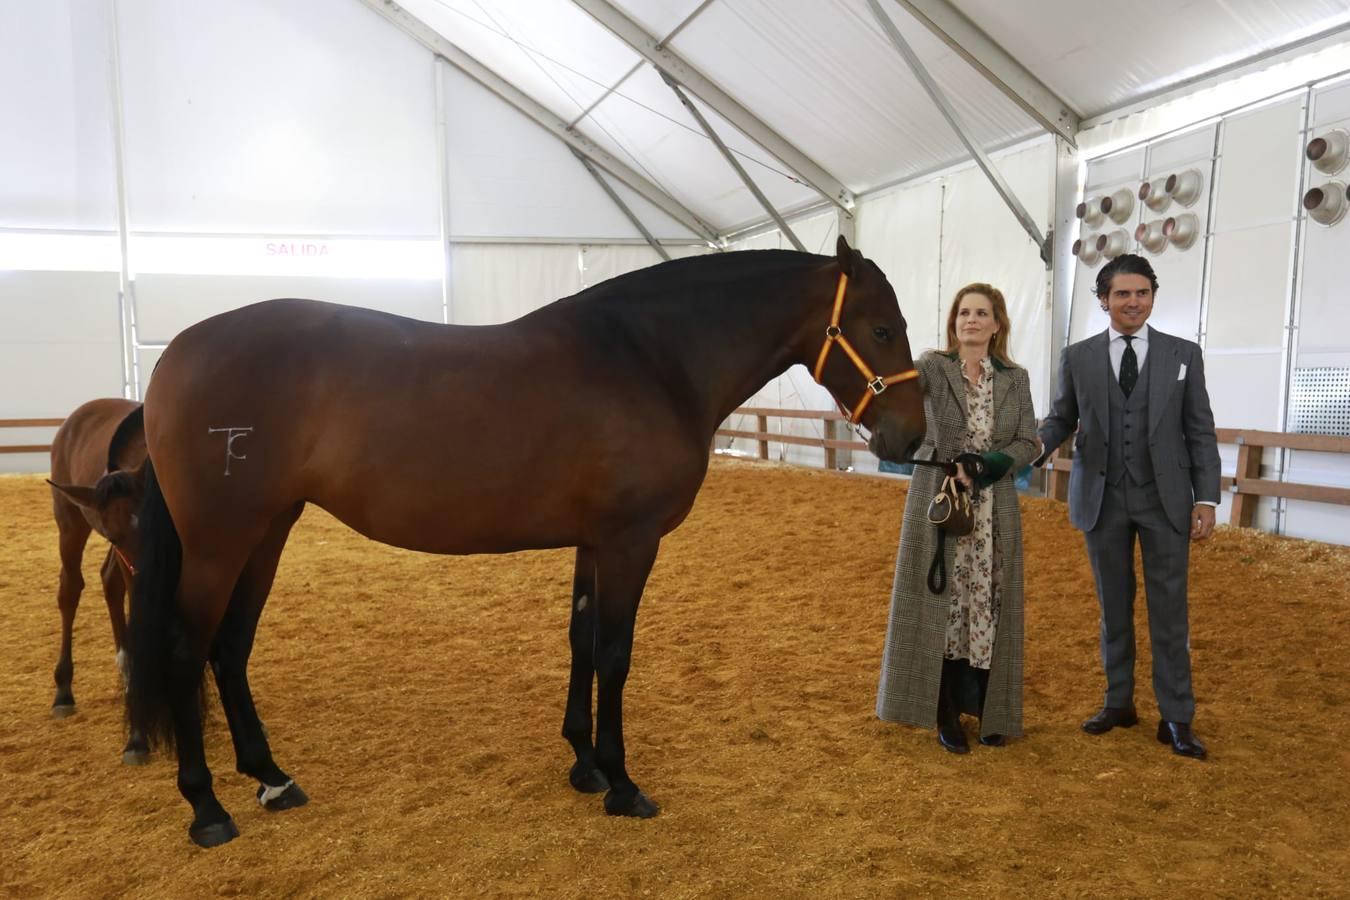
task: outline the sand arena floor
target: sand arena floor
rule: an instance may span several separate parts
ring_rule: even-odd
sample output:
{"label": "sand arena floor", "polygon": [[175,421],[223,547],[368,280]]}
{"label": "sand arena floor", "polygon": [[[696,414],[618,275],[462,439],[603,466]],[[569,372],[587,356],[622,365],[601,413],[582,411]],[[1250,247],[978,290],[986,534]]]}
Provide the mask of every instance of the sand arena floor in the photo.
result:
{"label": "sand arena floor", "polygon": [[625,710],[629,771],[664,811],[650,822],[605,818],[599,797],[575,794],[565,781],[572,754],[558,733],[565,699],[571,551],[460,558],[419,555],[368,542],[312,506],[292,533],[249,671],[276,757],[313,798],[307,808],[269,815],[253,801],[254,782],[236,774],[225,720],[216,706],[206,737],[218,794],[243,833],[230,845],[202,852],[187,841],[188,808],[175,791],[173,763],[157,753],[148,767],[122,767],[121,697],[97,575],[104,544],[91,540],[75,642],[77,715],[60,721],[49,715],[59,634],[56,531],[40,477],[0,477],[0,897],[409,896],[691,897],[1118,896],[1346,896],[1350,889],[1350,662],[1350,550],[1227,529],[1194,551],[1191,602],[1198,733],[1211,747],[1207,764],[1176,758],[1155,742],[1147,641],[1139,649],[1141,727],[1090,738],[1077,725],[1101,700],[1095,601],[1080,539],[1055,501],[1024,500],[1027,567],[1026,739],[959,758],[942,751],[932,732],[880,723],[872,713],[904,484],[761,464],[717,461],[689,520],[665,541],[640,613]]}

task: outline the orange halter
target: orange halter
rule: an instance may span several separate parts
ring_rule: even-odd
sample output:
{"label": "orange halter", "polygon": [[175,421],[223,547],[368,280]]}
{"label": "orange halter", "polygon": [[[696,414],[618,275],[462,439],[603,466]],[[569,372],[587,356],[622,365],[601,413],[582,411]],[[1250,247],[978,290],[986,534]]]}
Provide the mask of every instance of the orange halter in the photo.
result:
{"label": "orange halter", "polygon": [[124,553],[116,544],[112,544],[111,548],[124,565],[128,571],[133,577],[137,575],[137,571],[135,566],[130,561]]}
{"label": "orange halter", "polygon": [[886,390],[890,385],[914,379],[919,376],[917,369],[911,369],[883,378],[875,374],[842,334],[839,324],[848,279],[847,275],[841,272],[836,293],[831,320],[825,331],[826,337],[813,372],[814,380],[820,384],[824,365],[833,346],[837,343],[845,352],[866,380],[867,385],[855,409],[851,412],[841,403],[840,408],[852,424],[860,424],[863,413],[873,398]]}

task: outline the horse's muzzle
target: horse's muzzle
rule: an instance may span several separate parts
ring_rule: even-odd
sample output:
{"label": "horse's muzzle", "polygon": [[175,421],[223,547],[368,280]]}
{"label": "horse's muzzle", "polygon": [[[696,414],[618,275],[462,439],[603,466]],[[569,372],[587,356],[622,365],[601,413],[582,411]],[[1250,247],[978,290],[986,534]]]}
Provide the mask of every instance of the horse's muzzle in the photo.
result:
{"label": "horse's muzzle", "polygon": [[911,435],[905,434],[888,438],[886,431],[878,429],[871,434],[868,443],[869,450],[874,456],[891,462],[900,463],[909,461],[917,451],[922,441],[922,434]]}

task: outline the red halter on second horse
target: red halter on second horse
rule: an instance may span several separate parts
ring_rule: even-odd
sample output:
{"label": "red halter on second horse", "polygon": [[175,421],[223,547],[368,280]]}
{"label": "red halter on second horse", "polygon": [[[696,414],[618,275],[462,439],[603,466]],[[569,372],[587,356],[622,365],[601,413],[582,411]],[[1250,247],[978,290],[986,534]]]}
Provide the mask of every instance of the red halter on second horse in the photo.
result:
{"label": "red halter on second horse", "polygon": [[846,274],[840,273],[831,320],[825,331],[826,337],[813,372],[814,380],[820,384],[824,365],[834,344],[838,343],[867,381],[867,386],[855,409],[851,412],[840,403],[840,409],[854,425],[860,424],[862,416],[873,397],[885,391],[888,386],[919,377],[918,369],[911,369],[883,378],[875,374],[843,335],[839,324],[848,278]]}

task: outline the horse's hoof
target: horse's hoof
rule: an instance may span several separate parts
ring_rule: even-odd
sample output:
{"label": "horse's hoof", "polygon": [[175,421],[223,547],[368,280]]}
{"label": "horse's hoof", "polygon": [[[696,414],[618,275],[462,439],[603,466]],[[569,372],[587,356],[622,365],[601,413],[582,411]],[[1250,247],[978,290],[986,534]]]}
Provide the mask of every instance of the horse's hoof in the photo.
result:
{"label": "horse's hoof", "polygon": [[67,704],[55,704],[52,708],[52,717],[60,719],[65,718],[74,714],[76,710],[74,703]]}
{"label": "horse's hoof", "polygon": [[124,750],[122,761],[124,765],[133,766],[146,765],[149,761],[149,754],[148,750],[137,748],[128,748]]}
{"label": "horse's hoof", "polygon": [[307,794],[292,781],[280,793],[269,797],[264,796],[274,789],[263,787],[258,788],[257,797],[259,804],[269,811],[276,812],[300,807],[310,802]]}
{"label": "horse's hoof", "polygon": [[610,784],[606,776],[595,766],[584,766],[579,761],[572,768],[569,774],[569,782],[579,792],[589,794],[599,793],[610,789]]}
{"label": "horse's hoof", "polygon": [[604,804],[607,815],[633,817],[645,819],[655,817],[659,812],[659,807],[644,794],[640,790],[626,805],[616,795],[612,789],[605,797]]}
{"label": "horse's hoof", "polygon": [[232,819],[227,817],[226,821],[200,827],[193,827],[189,829],[190,838],[197,845],[203,848],[210,848],[226,843],[239,836],[239,832]]}

